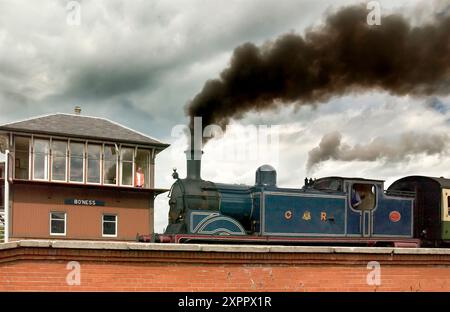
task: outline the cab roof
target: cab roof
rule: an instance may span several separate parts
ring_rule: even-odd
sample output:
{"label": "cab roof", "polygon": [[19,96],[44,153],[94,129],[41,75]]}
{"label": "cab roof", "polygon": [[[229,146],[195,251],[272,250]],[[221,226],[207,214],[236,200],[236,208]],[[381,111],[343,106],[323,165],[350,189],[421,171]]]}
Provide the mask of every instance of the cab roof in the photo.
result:
{"label": "cab roof", "polygon": [[400,179],[394,182],[391,187],[395,186],[397,184],[404,182],[414,182],[429,181],[433,181],[440,185],[441,188],[450,188],[450,179],[449,179],[442,177],[438,177],[420,176],[416,175],[418,176],[408,176]]}
{"label": "cab roof", "polygon": [[323,177],[316,180],[316,181],[327,180],[327,179],[346,180],[358,181],[365,182],[379,182],[384,183],[385,181],[386,180],[369,179],[357,177],[350,177],[334,176],[330,176],[328,177]]}

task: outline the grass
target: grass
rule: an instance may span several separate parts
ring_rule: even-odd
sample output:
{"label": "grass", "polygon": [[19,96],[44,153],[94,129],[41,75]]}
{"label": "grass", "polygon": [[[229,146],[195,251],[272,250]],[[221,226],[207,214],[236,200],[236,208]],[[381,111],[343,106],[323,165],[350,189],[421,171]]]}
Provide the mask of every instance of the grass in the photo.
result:
{"label": "grass", "polygon": [[4,227],[2,224],[0,227],[0,243],[3,242],[4,242]]}

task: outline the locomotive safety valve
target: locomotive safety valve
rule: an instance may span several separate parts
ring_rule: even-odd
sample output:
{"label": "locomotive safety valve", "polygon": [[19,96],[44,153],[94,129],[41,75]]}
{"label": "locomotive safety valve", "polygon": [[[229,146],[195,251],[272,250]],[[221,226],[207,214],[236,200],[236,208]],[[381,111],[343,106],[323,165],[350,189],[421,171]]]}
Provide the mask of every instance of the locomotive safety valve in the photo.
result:
{"label": "locomotive safety valve", "polygon": [[179,178],[179,174],[178,176],[177,169],[175,168],[173,168],[173,172],[172,175],[173,179],[178,180]]}

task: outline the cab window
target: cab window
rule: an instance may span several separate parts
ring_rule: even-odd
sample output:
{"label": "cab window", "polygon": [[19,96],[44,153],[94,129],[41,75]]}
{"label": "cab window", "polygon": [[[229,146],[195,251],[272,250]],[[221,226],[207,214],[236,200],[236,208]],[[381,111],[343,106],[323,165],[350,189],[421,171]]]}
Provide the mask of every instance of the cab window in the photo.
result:
{"label": "cab window", "polygon": [[362,210],[371,210],[375,208],[376,202],[376,186],[373,184],[358,183],[354,183],[351,188],[350,201],[353,209]]}

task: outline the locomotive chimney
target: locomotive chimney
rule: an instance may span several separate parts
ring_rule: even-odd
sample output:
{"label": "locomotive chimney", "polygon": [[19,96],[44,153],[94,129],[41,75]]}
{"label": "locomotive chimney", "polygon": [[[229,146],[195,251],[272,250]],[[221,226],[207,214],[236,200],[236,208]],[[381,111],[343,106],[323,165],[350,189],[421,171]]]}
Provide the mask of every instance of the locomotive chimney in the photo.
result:
{"label": "locomotive chimney", "polygon": [[194,117],[190,124],[190,141],[189,148],[186,152],[187,164],[187,179],[197,180],[201,180],[201,168],[202,146],[202,125],[200,117]]}

